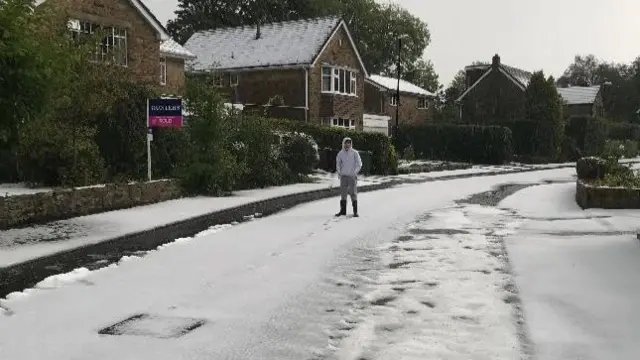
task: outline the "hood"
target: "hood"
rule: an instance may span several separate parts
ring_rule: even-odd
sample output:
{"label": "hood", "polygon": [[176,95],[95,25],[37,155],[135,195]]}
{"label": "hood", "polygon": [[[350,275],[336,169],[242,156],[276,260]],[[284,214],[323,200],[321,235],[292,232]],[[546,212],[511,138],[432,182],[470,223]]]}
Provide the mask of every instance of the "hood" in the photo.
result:
{"label": "hood", "polygon": [[343,138],[342,142],[342,146],[344,146],[344,145],[347,141],[351,141],[353,147],[353,142],[351,138],[347,137],[346,137],[344,138]]}

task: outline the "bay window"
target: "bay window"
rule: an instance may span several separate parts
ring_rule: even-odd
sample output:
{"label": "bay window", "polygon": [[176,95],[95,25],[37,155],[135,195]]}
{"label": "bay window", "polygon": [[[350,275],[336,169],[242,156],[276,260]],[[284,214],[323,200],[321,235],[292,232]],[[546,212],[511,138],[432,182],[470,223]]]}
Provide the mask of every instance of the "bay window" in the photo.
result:
{"label": "bay window", "polygon": [[355,71],[351,71],[347,69],[339,68],[328,66],[324,66],[322,69],[322,93],[330,93],[346,95],[356,95],[357,91],[357,74]]}

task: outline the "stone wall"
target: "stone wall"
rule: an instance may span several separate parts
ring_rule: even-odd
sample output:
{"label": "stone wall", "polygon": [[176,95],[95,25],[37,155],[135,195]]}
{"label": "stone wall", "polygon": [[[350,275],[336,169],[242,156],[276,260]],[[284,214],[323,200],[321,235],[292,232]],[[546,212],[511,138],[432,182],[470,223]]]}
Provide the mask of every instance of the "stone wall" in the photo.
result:
{"label": "stone wall", "polygon": [[579,206],[584,209],[591,208],[616,209],[640,209],[640,188],[618,188],[594,186],[578,179],[576,189],[576,201]]}
{"label": "stone wall", "polygon": [[172,180],[160,180],[146,183],[111,184],[38,193],[5,197],[0,197],[0,229],[5,229],[33,224],[65,219],[108,211],[155,203],[175,199],[181,196],[180,187]]}

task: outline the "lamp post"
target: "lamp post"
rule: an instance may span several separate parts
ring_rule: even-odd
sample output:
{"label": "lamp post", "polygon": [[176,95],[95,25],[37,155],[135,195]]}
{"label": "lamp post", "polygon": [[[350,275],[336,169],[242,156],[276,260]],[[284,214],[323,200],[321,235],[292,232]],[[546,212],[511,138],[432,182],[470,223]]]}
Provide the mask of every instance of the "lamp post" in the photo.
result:
{"label": "lamp post", "polygon": [[397,71],[397,77],[396,100],[396,117],[394,131],[394,137],[396,149],[399,151],[398,147],[399,143],[399,110],[401,102],[400,101],[400,89],[401,67],[401,57],[402,43],[402,39],[407,37],[406,33],[398,36],[398,46],[397,65],[396,63]]}

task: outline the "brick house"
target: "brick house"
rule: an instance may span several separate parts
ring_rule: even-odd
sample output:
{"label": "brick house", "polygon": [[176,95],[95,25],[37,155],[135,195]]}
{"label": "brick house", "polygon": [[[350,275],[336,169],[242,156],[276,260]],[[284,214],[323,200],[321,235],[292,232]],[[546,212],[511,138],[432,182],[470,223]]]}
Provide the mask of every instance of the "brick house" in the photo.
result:
{"label": "brick house", "polygon": [[390,134],[390,129],[396,124],[396,112],[399,112],[399,126],[410,124],[414,125],[424,123],[433,119],[433,114],[435,95],[432,93],[416,85],[404,80],[400,80],[400,101],[398,102],[397,92],[398,88],[398,79],[376,75],[372,75],[365,80],[365,86],[364,90],[365,96],[365,123],[369,124],[373,127],[374,122],[381,123],[380,115],[387,119],[387,124],[383,125],[387,129],[387,133]]}
{"label": "brick house", "polygon": [[[533,73],[500,63],[500,57],[496,54],[493,58],[491,64],[474,65],[465,67],[467,89],[463,93],[456,101],[459,107],[461,120],[466,123],[485,124],[497,121],[525,119],[525,91]],[[563,111],[565,118],[574,115],[604,116],[601,86],[594,87],[580,87],[558,88],[558,93],[562,98],[564,106]]]}
{"label": "brick house", "polygon": [[183,93],[185,84],[185,62],[196,58],[193,54],[171,39],[164,27],[141,0],[36,0],[36,6],[55,6],[64,10],[69,19],[69,30],[74,37],[104,31],[106,35],[96,53],[96,60],[117,64],[129,68],[136,81],[157,86],[159,91],[166,94],[179,95]]}
{"label": "brick house", "polygon": [[200,73],[214,73],[214,83],[232,103],[241,104],[245,109],[253,107],[263,108],[276,96],[282,100],[269,109],[272,115],[302,121],[361,130],[364,110],[364,80],[368,75],[366,69],[345,22],[337,17],[320,18],[204,31],[194,34],[184,46],[198,57],[191,70],[196,75]]}

